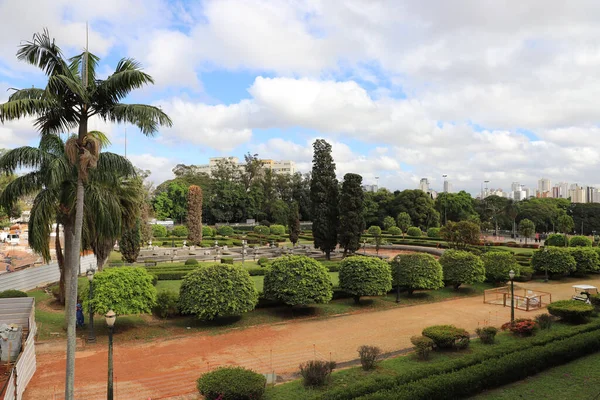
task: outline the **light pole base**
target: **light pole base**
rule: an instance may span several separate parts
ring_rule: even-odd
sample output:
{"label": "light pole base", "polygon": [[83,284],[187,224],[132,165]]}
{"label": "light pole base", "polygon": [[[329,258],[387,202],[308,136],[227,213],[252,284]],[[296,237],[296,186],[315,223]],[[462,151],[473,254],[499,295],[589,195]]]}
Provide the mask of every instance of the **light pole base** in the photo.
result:
{"label": "light pole base", "polygon": [[88,337],[86,340],[87,343],[96,343],[96,338],[94,337]]}

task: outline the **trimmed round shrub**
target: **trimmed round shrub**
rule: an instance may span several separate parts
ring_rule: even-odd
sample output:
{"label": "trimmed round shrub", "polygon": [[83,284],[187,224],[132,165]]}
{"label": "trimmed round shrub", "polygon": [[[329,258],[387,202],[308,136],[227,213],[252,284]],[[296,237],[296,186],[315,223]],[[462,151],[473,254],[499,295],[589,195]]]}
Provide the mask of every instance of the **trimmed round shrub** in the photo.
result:
{"label": "trimmed round shrub", "polygon": [[431,338],[424,336],[414,336],[410,339],[415,348],[415,352],[418,358],[422,360],[426,360],[428,359],[433,348],[435,344]]}
{"label": "trimmed round shrub", "polygon": [[432,227],[427,230],[427,236],[430,238],[441,238],[441,233],[440,235],[441,229],[441,228]]}
{"label": "trimmed round shrub", "polygon": [[576,269],[573,273],[580,274],[586,274],[592,272],[597,272],[600,267],[599,265],[600,259],[597,252],[593,248],[589,247],[572,247],[568,249],[576,262]]}
{"label": "trimmed round shrub", "polygon": [[165,226],[156,224],[154,225],[152,225],[152,233],[153,237],[157,238],[158,237],[166,237],[167,235],[167,229]]}
{"label": "trimmed round shrub", "polygon": [[167,318],[172,317],[178,314],[179,293],[169,290],[163,290],[158,293],[157,298],[157,302],[152,310],[153,314],[163,319]]}
{"label": "trimmed round shrub", "polygon": [[326,303],[330,301],[333,295],[332,286],[328,271],[324,266],[314,259],[304,256],[283,256],[272,261],[264,277],[264,296],[269,299],[276,300],[288,305],[306,305],[316,303]]}
{"label": "trimmed round shrub", "polygon": [[185,238],[187,237],[189,232],[187,227],[183,225],[177,225],[179,226],[175,226],[172,231],[172,235],[179,237]]}
{"label": "trimmed round shrub", "polygon": [[439,261],[443,269],[444,281],[454,286],[456,290],[463,284],[473,284],[485,281],[485,270],[481,258],[467,251],[455,250],[446,250],[440,258]]}
{"label": "trimmed round shrub", "polygon": [[341,263],[339,269],[339,286],[345,292],[353,296],[355,303],[358,304],[361,296],[379,296],[384,295],[392,289],[391,267],[388,263],[378,258],[362,256],[354,256],[344,259]]}
{"label": "trimmed round shrub", "polygon": [[391,227],[387,230],[388,235],[389,234],[395,236],[399,236],[402,234],[402,230],[399,228],[395,226]]}
{"label": "trimmed round shrub", "polygon": [[509,252],[499,251],[492,251],[482,255],[482,259],[484,266],[487,281],[494,282],[505,282],[509,280],[509,273],[512,269],[518,277],[519,276],[521,267],[517,262],[513,254]]}
{"label": "trimmed round shrub", "polygon": [[276,235],[280,236],[285,234],[285,227],[282,225],[271,225],[270,228],[270,234],[272,235]]}
{"label": "trimmed round shrub", "polygon": [[443,349],[453,348],[456,349],[463,349],[468,347],[470,340],[470,334],[464,329],[455,327],[454,325],[435,325],[424,329],[422,333],[423,336],[428,337],[433,340],[436,348]]}
{"label": "trimmed round shrub", "polygon": [[481,342],[485,344],[493,344],[495,341],[495,337],[498,331],[498,329],[494,327],[490,326],[484,326],[486,327],[478,328],[476,329],[476,333],[478,336]]}
{"label": "trimmed round shrub", "polygon": [[266,266],[269,262],[269,259],[266,257],[260,257],[257,262],[258,265],[262,267]]}
{"label": "trimmed round shrub", "polygon": [[199,265],[199,263],[196,259],[190,258],[185,261],[184,265],[189,266],[194,266]]}
{"label": "trimmed round shrub", "polygon": [[202,229],[202,234],[203,238],[206,237],[213,237],[215,233],[214,229],[208,226],[203,226]]}
{"label": "trimmed round shrub", "polygon": [[240,266],[225,264],[215,264],[206,266],[202,266],[186,275],[181,283],[179,306],[182,313],[195,315],[199,320],[211,320],[218,317],[235,316],[254,309],[258,301],[258,294],[254,284],[248,272]]}
{"label": "trimmed round shrub", "polygon": [[392,269],[392,273],[393,285],[399,285],[406,288],[411,295],[415,290],[435,290],[443,287],[443,271],[441,265],[432,255],[423,253],[418,253],[414,254],[401,254],[395,257],[391,263]]}
{"label": "trimmed round shrub", "polygon": [[545,272],[547,266],[548,273],[553,276],[567,275],[575,271],[577,267],[577,264],[569,249],[556,247],[544,247],[546,248],[535,251],[532,258],[531,264],[535,271],[539,273]]}
{"label": "trimmed round shrub", "polygon": [[558,317],[567,322],[574,323],[584,323],[594,312],[594,306],[581,301],[573,300],[563,300],[554,302],[548,305],[547,309],[550,314],[556,317]]}
{"label": "trimmed round shrub", "polygon": [[422,232],[420,228],[416,227],[409,227],[407,231],[407,235],[411,237],[420,237],[422,236]]}
{"label": "trimmed round shrub", "polygon": [[592,240],[587,237],[583,236],[573,236],[569,241],[569,246],[572,247],[592,247]]}
{"label": "trimmed round shrub", "polygon": [[256,234],[264,236],[270,234],[270,228],[267,226],[261,225],[257,225],[259,226],[254,226],[253,230]]}
{"label": "trimmed round shrub", "polygon": [[223,264],[234,264],[234,259],[231,257],[223,257],[220,259],[220,263]]}
{"label": "trimmed round shrub", "polygon": [[394,218],[390,216],[386,216],[383,220],[383,223],[382,223],[384,230],[388,231],[390,228],[395,227],[396,227],[396,222]]}
{"label": "trimmed round shrub", "polygon": [[232,227],[227,225],[223,225],[225,226],[221,226],[217,229],[217,233],[221,236],[232,236],[234,233],[234,231]]}
{"label": "trimmed round shrub", "polygon": [[200,394],[207,400],[254,400],[259,399],[263,396],[266,385],[266,379],[264,375],[255,372],[241,367],[222,367],[202,375],[197,381],[197,387]]}
{"label": "trimmed round shrub", "polygon": [[13,298],[28,297],[27,293],[26,293],[22,291],[11,289],[8,290],[0,292],[0,298]]}
{"label": "trimmed round shrub", "polygon": [[564,247],[568,242],[565,236],[561,234],[550,234],[545,241],[543,245],[547,246]]}

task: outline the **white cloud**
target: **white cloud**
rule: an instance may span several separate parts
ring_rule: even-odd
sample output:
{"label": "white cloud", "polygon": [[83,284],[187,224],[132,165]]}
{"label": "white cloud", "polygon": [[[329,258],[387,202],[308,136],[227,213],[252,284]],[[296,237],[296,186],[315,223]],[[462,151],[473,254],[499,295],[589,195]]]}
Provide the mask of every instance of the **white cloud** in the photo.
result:
{"label": "white cloud", "polygon": [[157,184],[174,177],[172,169],[177,163],[177,161],[164,157],[155,156],[149,153],[143,154],[132,154],[127,157],[135,166],[143,170],[150,170],[151,174],[148,179],[154,183]]}

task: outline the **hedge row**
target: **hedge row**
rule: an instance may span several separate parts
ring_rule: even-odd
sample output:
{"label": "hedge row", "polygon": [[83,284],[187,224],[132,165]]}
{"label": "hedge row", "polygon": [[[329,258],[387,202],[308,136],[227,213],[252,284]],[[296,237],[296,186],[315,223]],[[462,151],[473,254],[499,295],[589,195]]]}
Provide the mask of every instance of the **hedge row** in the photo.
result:
{"label": "hedge row", "polygon": [[521,380],[526,377],[590,354],[600,350],[600,336],[595,332],[590,332],[557,341],[544,346],[537,346],[517,352],[507,354],[498,358],[488,359],[478,364],[449,373],[431,376],[405,385],[361,397],[360,400],[396,400],[405,399],[416,400],[465,398],[485,390]]}
{"label": "hedge row", "polygon": [[574,327],[567,332],[550,332],[542,336],[533,337],[527,341],[512,342],[483,348],[478,353],[466,354],[461,357],[430,365],[426,364],[417,366],[412,369],[397,376],[379,375],[373,375],[368,378],[346,386],[328,391],[316,399],[322,400],[350,400],[359,397],[398,387],[433,376],[445,374],[471,367],[477,368],[480,364],[487,360],[497,359],[512,354],[520,355],[524,350],[545,346],[551,343],[586,333],[600,337],[597,332],[600,328],[600,320],[589,324]]}

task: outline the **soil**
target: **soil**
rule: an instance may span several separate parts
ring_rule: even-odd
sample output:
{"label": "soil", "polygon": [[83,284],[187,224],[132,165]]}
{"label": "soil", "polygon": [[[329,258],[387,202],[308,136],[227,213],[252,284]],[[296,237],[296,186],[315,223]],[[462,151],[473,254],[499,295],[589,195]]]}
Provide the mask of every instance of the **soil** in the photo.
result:
{"label": "soil", "polygon": [[[115,399],[149,399],[168,398],[187,399],[196,398],[195,380],[203,373],[222,365],[240,365],[262,373],[274,372],[280,376],[289,376],[298,369],[300,363],[317,358],[346,362],[357,358],[357,348],[363,344],[380,346],[385,353],[410,347],[410,337],[421,333],[424,327],[436,324],[453,324],[471,331],[482,325],[499,326],[510,319],[510,308],[483,303],[482,297],[470,297],[436,303],[365,313],[347,315],[321,320],[307,320],[260,326],[213,335],[204,333],[153,341],[147,343],[133,342],[123,343],[119,341],[119,334],[115,335],[114,359]],[[25,393],[24,399],[63,398],[65,366],[64,341],[39,346],[37,370]],[[106,397],[107,358],[106,343],[97,343],[77,352],[76,369],[76,399],[101,399]],[[550,292],[553,300],[568,299],[574,294],[571,286],[577,283],[585,283],[600,286],[600,279],[591,280],[547,283],[533,282],[514,284],[529,289]],[[515,317],[532,317],[546,310],[528,311],[515,310]]]}

